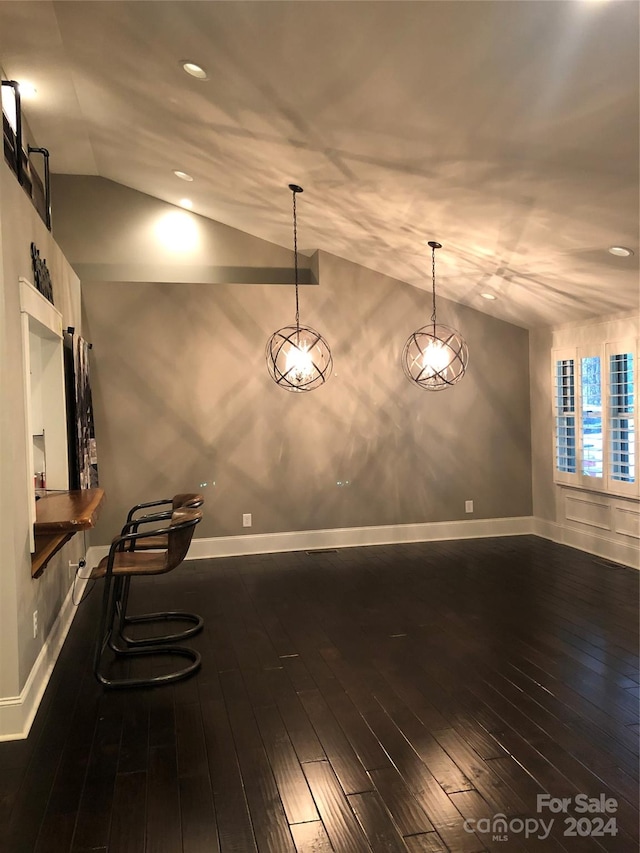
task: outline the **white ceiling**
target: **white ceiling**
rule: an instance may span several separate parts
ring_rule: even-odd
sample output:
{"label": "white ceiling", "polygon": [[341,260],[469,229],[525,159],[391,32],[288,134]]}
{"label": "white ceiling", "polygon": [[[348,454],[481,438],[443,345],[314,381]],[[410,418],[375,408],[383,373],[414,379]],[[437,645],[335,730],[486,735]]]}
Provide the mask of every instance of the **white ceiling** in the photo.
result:
{"label": "white ceiling", "polygon": [[[100,175],[173,203],[188,194],[196,212],[285,246],[291,246],[291,197],[286,185],[293,181],[306,189],[299,201],[299,239],[302,250],[323,249],[412,284],[430,289],[430,251],[422,242],[434,238],[444,245],[437,257],[438,293],[523,326],[548,325],[638,308],[639,4],[631,0],[446,0],[442,2],[172,2],[18,2],[0,2],[0,64],[9,78],[34,82],[39,95],[22,106],[37,143],[50,149],[53,172]],[[208,70],[207,82],[187,77],[178,62],[188,58]],[[633,258],[615,258],[605,251],[613,243],[634,249]],[[196,178],[190,185],[171,174],[178,168]],[[493,303],[479,297],[488,290],[500,298]]]}

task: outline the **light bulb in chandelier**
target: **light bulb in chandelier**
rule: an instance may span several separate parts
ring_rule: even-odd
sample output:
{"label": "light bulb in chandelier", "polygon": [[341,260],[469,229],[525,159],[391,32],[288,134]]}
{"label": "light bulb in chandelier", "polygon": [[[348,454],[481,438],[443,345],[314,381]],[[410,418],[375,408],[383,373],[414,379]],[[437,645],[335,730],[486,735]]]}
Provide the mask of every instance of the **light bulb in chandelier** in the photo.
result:
{"label": "light bulb in chandelier", "polygon": [[422,354],[421,360],[422,362],[422,368],[428,375],[432,376],[445,370],[451,362],[452,354],[448,347],[439,340],[431,340]]}
{"label": "light bulb in chandelier", "polygon": [[408,378],[423,388],[430,390],[442,390],[458,382],[464,375],[468,361],[468,350],[465,342],[457,331],[449,327],[438,324],[423,327],[412,334],[406,342],[402,357],[403,369]]}
{"label": "light bulb in chandelier", "polygon": [[292,377],[294,382],[299,385],[306,383],[311,379],[314,370],[312,357],[309,351],[308,342],[304,344],[290,347],[286,357],[286,371]]}
{"label": "light bulb in chandelier", "polygon": [[283,328],[275,332],[268,341],[266,351],[267,364],[270,375],[277,384],[289,391],[300,392],[313,390],[323,384],[331,373],[332,359],[328,345],[319,333],[310,327],[292,325]]}
{"label": "light bulb in chandelier", "polygon": [[405,345],[402,356],[402,365],[406,376],[419,386],[428,390],[442,390],[458,382],[465,374],[468,363],[468,347],[460,333],[454,329],[437,323],[436,312],[435,279],[435,249],[441,248],[441,244],[430,240],[429,245],[432,249],[432,301],[433,308],[430,324],[419,329],[410,335]]}
{"label": "light bulb in chandelier", "polygon": [[266,358],[269,374],[278,385],[286,390],[294,392],[304,392],[313,390],[324,384],[330,376],[333,362],[329,346],[320,333],[308,326],[300,325],[299,318],[298,268],[296,201],[296,194],[303,192],[302,188],[291,183],[289,187],[293,195],[293,216],[296,311],[295,323],[277,330],[268,340],[266,348]]}

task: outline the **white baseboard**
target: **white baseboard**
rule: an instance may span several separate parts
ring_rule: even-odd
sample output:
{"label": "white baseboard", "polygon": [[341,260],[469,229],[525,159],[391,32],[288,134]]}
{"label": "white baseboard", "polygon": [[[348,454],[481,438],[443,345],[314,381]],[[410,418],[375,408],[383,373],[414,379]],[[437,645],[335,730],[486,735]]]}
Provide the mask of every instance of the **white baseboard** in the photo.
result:
{"label": "white baseboard", "polygon": [[[187,556],[190,560],[308,550],[394,544],[416,542],[529,534],[533,532],[533,518],[521,517],[464,520],[350,528],[340,528],[193,539]],[[108,546],[90,547],[87,557],[87,565],[93,566],[108,553]]]}
{"label": "white baseboard", "polygon": [[[452,539],[479,538],[533,534],[640,570],[640,554],[636,541],[629,543],[602,535],[598,532],[576,529],[537,517],[520,517],[465,520],[352,528],[342,528],[193,539],[187,558],[191,560],[332,548],[337,548],[433,541]],[[95,566],[108,552],[108,546],[90,547],[87,557],[88,566]]]}
{"label": "white baseboard", "polygon": [[[24,739],[28,736],[32,723],[58,657],[75,615],[76,608],[73,602],[74,590],[72,586],[67,594],[60,611],[19,696],[0,698],[0,741]],[[76,600],[82,597],[86,581],[79,579],[75,589]]]}
{"label": "white baseboard", "polygon": [[[187,559],[203,559],[294,551],[447,540],[533,534],[640,570],[640,556],[636,542],[628,543],[608,538],[597,533],[570,528],[541,518],[528,516],[506,518],[478,519],[354,528],[343,528],[193,539]],[[75,609],[70,589],[52,629],[19,696],[0,698],[0,741],[26,738],[57,659],[74,617]],[[89,567],[95,566],[108,552],[108,545],[89,548],[86,559]],[[81,581],[76,590],[76,597],[81,597],[86,583]]]}
{"label": "white baseboard", "polygon": [[637,541],[627,542],[612,538],[592,530],[577,529],[544,519],[536,517],[533,520],[533,534],[548,539],[556,543],[566,545],[635,569],[640,569],[640,553]]}

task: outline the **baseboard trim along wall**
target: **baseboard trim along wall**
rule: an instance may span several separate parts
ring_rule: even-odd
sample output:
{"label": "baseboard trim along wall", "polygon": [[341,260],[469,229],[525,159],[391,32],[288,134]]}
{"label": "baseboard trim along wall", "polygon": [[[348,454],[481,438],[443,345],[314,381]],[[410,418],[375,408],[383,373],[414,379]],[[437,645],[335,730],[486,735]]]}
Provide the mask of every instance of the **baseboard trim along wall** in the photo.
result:
{"label": "baseboard trim along wall", "polygon": [[[342,528],[193,539],[187,559],[204,559],[309,550],[473,538],[481,538],[533,534],[640,570],[640,556],[637,541],[624,542],[605,535],[600,531],[576,529],[537,517],[536,516],[465,520],[352,528]],[[88,565],[94,565],[108,553],[108,546],[90,547],[87,557]]]}
{"label": "baseboard trim along wall", "polygon": [[[371,527],[332,529],[205,538],[193,540],[187,559],[206,559],[282,552],[461,539],[483,538],[533,534],[633,568],[640,569],[640,556],[637,541],[623,542],[602,535],[599,531],[574,529],[548,520],[528,516],[522,517],[466,520]],[[0,741],[26,738],[75,613],[71,589],[20,695],[15,697],[0,698]],[[87,552],[87,566],[94,566],[108,553],[108,546],[93,546]],[[81,597],[85,582],[80,582],[76,590],[76,599]]]}
{"label": "baseboard trim along wall", "polygon": [[536,535],[559,544],[563,544],[594,555],[635,569],[640,570],[640,550],[637,538],[632,538],[627,542],[612,538],[594,530],[578,529],[540,518],[534,518],[532,532]]}
{"label": "baseboard trim along wall", "polygon": [[27,737],[56,662],[77,611],[72,599],[81,600],[87,579],[78,579],[76,586],[70,588],[51,630],[45,641],[19,696],[0,698],[0,741],[19,740]]}
{"label": "baseboard trim along wall", "polygon": [[[202,559],[333,548],[337,548],[470,538],[481,538],[532,533],[532,517],[521,517],[485,519],[349,528],[327,529],[193,539],[187,559]],[[88,549],[88,565],[93,565],[108,553],[108,546]]]}

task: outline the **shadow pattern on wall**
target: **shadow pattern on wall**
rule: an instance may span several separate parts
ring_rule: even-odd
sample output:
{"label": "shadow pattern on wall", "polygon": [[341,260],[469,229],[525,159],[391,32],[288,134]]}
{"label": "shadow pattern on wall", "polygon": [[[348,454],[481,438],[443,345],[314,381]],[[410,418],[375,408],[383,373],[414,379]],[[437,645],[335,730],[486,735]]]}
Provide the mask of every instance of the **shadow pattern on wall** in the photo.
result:
{"label": "shadow pattern on wall", "polygon": [[87,330],[96,348],[94,392],[102,481],[109,499],[92,544],[106,543],[131,504],[189,489],[205,491],[208,507],[200,536],[241,534],[242,513],[253,514],[253,533],[450,520],[464,517],[464,499],[474,499],[477,517],[525,516],[531,513],[531,494],[527,331],[443,299],[442,318],[464,331],[472,355],[468,374],[459,386],[436,395],[414,387],[401,373],[400,354],[407,335],[429,311],[429,294],[325,253],[320,253],[320,285],[305,292],[308,319],[325,330],[335,358],[334,374],[325,387],[310,395],[285,394],[270,381],[264,360],[264,346],[272,329],[290,319],[291,291],[287,286],[258,286],[91,282],[83,286]]}

